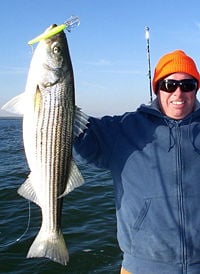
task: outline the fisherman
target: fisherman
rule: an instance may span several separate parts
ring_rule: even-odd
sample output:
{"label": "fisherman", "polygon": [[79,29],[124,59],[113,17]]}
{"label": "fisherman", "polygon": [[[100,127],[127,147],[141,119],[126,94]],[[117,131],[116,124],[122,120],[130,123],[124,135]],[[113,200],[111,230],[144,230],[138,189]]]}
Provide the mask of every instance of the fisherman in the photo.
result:
{"label": "fisherman", "polygon": [[117,222],[117,234],[119,245],[123,253],[123,258],[121,274],[185,274],[200,274],[200,104],[195,96],[200,86],[200,76],[195,62],[181,50],[176,50],[164,55],[159,61],[155,68],[152,84],[155,98],[151,105],[142,105],[134,112],[125,113],[121,116],[106,116],[101,119],[90,117],[88,127],[76,140],[74,146],[82,161],[93,164],[98,167],[110,170],[114,181]]}

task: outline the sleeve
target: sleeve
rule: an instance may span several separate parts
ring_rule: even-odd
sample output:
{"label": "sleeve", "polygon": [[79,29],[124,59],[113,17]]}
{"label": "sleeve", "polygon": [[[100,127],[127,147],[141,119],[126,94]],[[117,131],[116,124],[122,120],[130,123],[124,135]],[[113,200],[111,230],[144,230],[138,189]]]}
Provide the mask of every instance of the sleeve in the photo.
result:
{"label": "sleeve", "polygon": [[109,169],[109,164],[113,149],[114,149],[118,133],[118,129],[119,125],[118,121],[120,116],[106,116],[100,119],[92,117],[89,118],[89,123],[87,129],[76,138],[74,142],[74,152],[75,158],[82,163],[92,164],[97,167],[102,168]]}

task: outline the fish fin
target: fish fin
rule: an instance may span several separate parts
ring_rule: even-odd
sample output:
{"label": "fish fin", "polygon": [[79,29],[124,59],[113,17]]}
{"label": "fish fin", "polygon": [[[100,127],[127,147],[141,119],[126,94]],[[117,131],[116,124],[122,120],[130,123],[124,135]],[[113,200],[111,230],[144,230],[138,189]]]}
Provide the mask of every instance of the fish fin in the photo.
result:
{"label": "fish fin", "polygon": [[38,85],[37,85],[35,94],[34,95],[34,108],[35,112],[38,112],[41,104],[42,98],[40,89]]}
{"label": "fish fin", "polygon": [[49,233],[47,233],[42,226],[38,234],[32,244],[28,252],[27,257],[28,258],[40,257],[44,257],[48,258],[53,261],[59,263],[63,265],[67,265],[67,263],[69,260],[69,256],[62,232],[60,230],[55,232],[53,231]]}
{"label": "fish fin", "polygon": [[17,189],[18,194],[31,201],[35,203],[40,206],[40,204],[33,187],[31,181],[32,181],[31,178],[31,174],[30,174],[27,180],[20,186],[18,190]]}
{"label": "fish fin", "polygon": [[83,112],[82,112],[80,108],[76,106],[75,114],[74,125],[74,137],[78,137],[87,127],[88,122],[89,118],[89,116],[88,116]]}
{"label": "fish fin", "polygon": [[80,186],[84,183],[84,179],[77,166],[73,160],[71,162],[71,167],[69,175],[69,177],[66,188],[62,195],[59,196],[59,198],[60,198],[66,195],[70,192],[74,190],[76,188]]}
{"label": "fish fin", "polygon": [[34,102],[34,106],[36,110],[38,109],[40,104],[41,104],[41,90],[40,92],[38,85],[36,88],[36,92],[33,94],[27,94],[27,92],[22,93],[14,97],[5,104],[3,105],[1,109],[6,111],[20,115],[24,115],[25,111],[29,111],[29,107],[32,102]]}
{"label": "fish fin", "polygon": [[6,111],[9,112],[19,114],[21,115],[24,114],[24,108],[25,104],[24,102],[26,95],[25,97],[25,93],[22,93],[14,97],[5,104],[3,105],[1,109]]}

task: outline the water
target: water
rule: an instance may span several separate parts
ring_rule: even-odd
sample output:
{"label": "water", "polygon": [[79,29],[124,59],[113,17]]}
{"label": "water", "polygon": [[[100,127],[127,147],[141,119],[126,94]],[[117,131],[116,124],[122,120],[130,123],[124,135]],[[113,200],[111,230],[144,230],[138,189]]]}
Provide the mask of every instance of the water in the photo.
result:
{"label": "water", "polygon": [[[115,274],[119,273],[122,256],[118,247],[116,236],[116,223],[112,179],[107,171],[99,171],[87,166],[79,166],[86,181],[84,185],[75,190],[64,198],[62,225],[64,235],[70,255],[70,260],[68,266],[63,266],[46,259],[41,258],[31,259],[26,259],[26,255],[30,246],[40,227],[41,221],[40,209],[35,204],[31,203],[31,214],[30,227],[24,236],[19,241],[15,242],[24,232],[27,226],[29,211],[29,205],[28,201],[17,194],[17,188],[23,183],[29,172],[24,153],[22,138],[22,120],[14,118],[0,118],[0,273],[20,274],[24,273],[41,274],[61,273],[82,274],[104,273]],[[5,245],[13,242],[13,244]]]}

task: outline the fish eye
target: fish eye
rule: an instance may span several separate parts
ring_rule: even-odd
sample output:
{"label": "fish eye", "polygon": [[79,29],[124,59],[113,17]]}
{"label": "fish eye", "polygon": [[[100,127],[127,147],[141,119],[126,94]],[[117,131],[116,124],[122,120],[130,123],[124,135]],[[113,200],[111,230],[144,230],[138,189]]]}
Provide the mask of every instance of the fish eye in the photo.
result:
{"label": "fish eye", "polygon": [[54,46],[53,49],[53,53],[55,54],[59,54],[61,52],[61,48],[58,46]]}
{"label": "fish eye", "polygon": [[61,53],[62,49],[60,45],[56,40],[55,42],[53,42],[51,46],[51,50],[53,54],[58,55]]}

